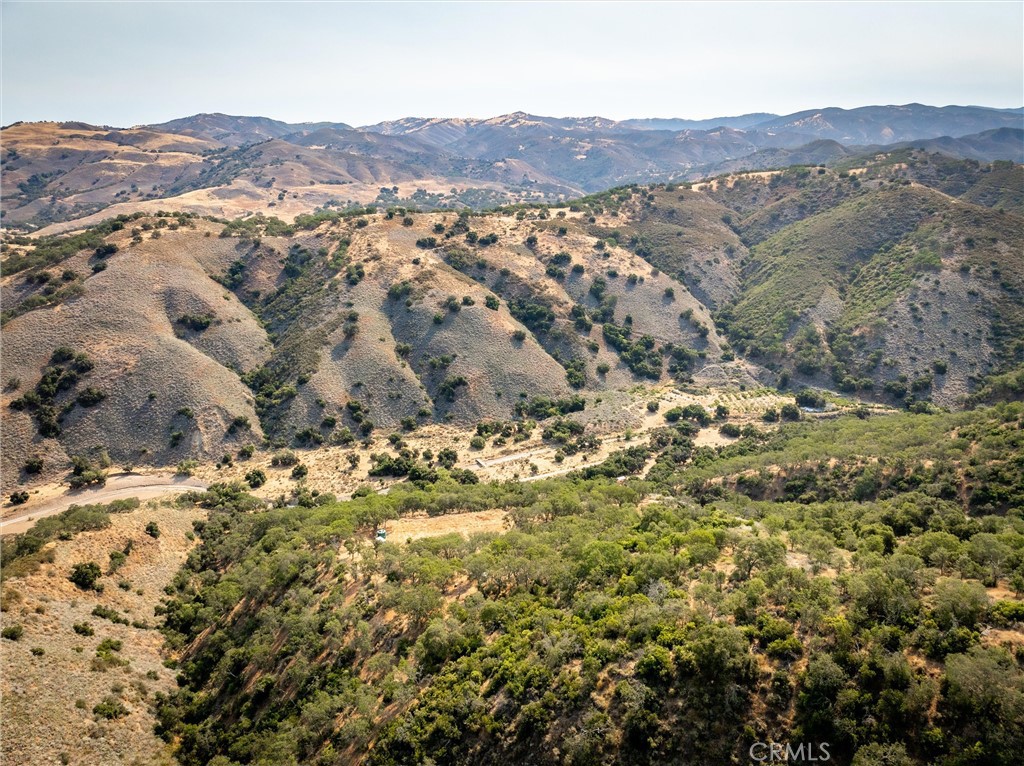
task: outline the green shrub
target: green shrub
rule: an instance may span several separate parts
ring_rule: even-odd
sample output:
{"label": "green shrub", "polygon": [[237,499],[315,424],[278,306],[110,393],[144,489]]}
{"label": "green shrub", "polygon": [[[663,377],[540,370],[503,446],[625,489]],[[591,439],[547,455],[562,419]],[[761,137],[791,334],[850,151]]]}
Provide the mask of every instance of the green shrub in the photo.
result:
{"label": "green shrub", "polygon": [[108,574],[112,574],[118,570],[124,564],[127,559],[127,554],[120,550],[110,551],[109,555],[110,563],[108,569]]}
{"label": "green shrub", "polygon": [[468,386],[468,380],[462,375],[456,376],[449,376],[438,386],[438,396],[450,401],[454,401],[458,390]]}
{"label": "green shrub", "polygon": [[1024,602],[1017,601],[1001,600],[992,605],[989,611],[992,620],[995,624],[1003,626],[1009,626],[1018,623],[1024,623]]}
{"label": "green shrub", "polygon": [[796,393],[795,397],[797,405],[813,409],[821,409],[825,407],[826,403],[825,399],[820,393],[811,389],[802,389]]}
{"label": "green shrub", "polygon": [[229,434],[233,434],[240,430],[244,430],[246,431],[251,430],[251,422],[249,417],[242,415],[234,417],[229,425],[227,432]]}
{"label": "green shrub", "polygon": [[447,469],[451,469],[456,463],[458,459],[458,455],[456,451],[450,448],[442,448],[437,455],[437,461],[440,466]]}
{"label": "green shrub", "polygon": [[297,454],[291,451],[278,451],[271,457],[271,465],[275,467],[283,467],[294,466],[299,463],[299,458]]}
{"label": "green shrub", "polygon": [[245,480],[251,488],[256,489],[265,484],[267,479],[265,472],[259,469],[253,469],[245,474]]}
{"label": "green shrub", "polygon": [[123,717],[129,713],[129,712],[122,702],[113,697],[109,696],[104,698],[101,702],[94,706],[93,712],[96,717],[109,720]]}
{"label": "green shrub", "polygon": [[176,323],[181,325],[186,328],[195,332],[202,332],[208,329],[214,321],[213,314],[192,315],[194,314],[184,314],[177,319]]}
{"label": "green shrub", "polygon": [[803,647],[799,639],[795,635],[791,635],[786,638],[774,640],[769,643],[765,649],[766,654],[771,657],[778,659],[794,659],[803,653]]}
{"label": "green shrub", "polygon": [[117,624],[128,625],[129,621],[122,616],[117,610],[101,605],[96,605],[91,612],[92,615],[108,620]]}
{"label": "green shrub", "polygon": [[98,564],[94,562],[79,563],[74,565],[68,579],[78,587],[84,590],[91,590],[95,589],[97,580],[101,575],[101,570]]}
{"label": "green shrub", "polygon": [[102,391],[94,387],[90,386],[81,391],[76,398],[77,403],[83,407],[87,408],[97,405],[106,398],[106,394]]}

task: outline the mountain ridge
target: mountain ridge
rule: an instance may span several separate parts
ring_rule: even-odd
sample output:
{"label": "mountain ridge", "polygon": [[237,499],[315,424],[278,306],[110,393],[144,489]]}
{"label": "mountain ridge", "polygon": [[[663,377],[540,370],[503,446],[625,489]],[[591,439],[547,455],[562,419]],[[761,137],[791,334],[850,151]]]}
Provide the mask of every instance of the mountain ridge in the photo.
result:
{"label": "mountain ridge", "polygon": [[[911,149],[848,159],[841,168],[801,167],[721,176],[692,186],[671,184],[622,187],[556,206],[518,205],[478,214],[450,211],[416,212],[399,204],[298,216],[293,224],[261,215],[226,222],[185,212],[125,215],[74,237],[15,237],[4,244],[5,369],[20,384],[4,393],[6,429],[5,476],[15,477],[32,450],[45,450],[55,465],[117,433],[119,459],[168,465],[195,455],[219,454],[237,439],[264,439],[279,446],[365,428],[395,429],[429,421],[467,426],[484,419],[508,420],[533,395],[554,401],[609,396],[614,389],[643,382],[692,381],[693,385],[748,385],[791,381],[888,404],[959,407],[985,375],[1024,361],[1023,261],[1024,168],[1012,163],[981,164]],[[190,384],[160,382],[154,370],[178,369]],[[143,411],[158,428],[137,431],[131,425]],[[49,380],[69,363],[86,368]],[[327,432],[314,428],[319,421],[335,423]]]}
{"label": "mountain ridge", "polygon": [[[287,123],[266,118],[207,113],[149,126],[119,129],[75,123],[23,123],[5,128],[2,166],[4,224],[31,230],[78,220],[81,227],[118,213],[155,212],[165,207],[230,218],[260,213],[290,219],[316,209],[396,203],[425,208],[486,208],[514,202],[554,202],[630,183],[694,180],[721,172],[783,166],[797,162],[838,162],[851,153],[889,144],[912,134],[917,146],[929,141],[935,150],[976,160],[1024,160],[1024,134],[1021,114],[984,108],[907,106],[867,107],[857,110],[818,110],[777,118],[742,128],[719,124],[709,129],[651,130],[599,117],[553,118],[518,112],[485,119],[406,118],[363,128],[328,122]],[[828,149],[819,141],[838,141],[836,135],[854,137]]]}

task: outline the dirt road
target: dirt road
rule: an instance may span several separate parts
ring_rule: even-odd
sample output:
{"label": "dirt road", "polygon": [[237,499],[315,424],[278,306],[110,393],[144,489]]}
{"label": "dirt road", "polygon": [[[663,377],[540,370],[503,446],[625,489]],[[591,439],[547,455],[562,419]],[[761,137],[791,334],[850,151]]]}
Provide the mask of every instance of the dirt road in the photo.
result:
{"label": "dirt road", "polygon": [[66,491],[62,496],[33,505],[26,505],[17,509],[17,514],[0,520],[0,535],[16,534],[24,532],[32,527],[37,520],[60,513],[73,505],[80,505],[110,502],[114,500],[135,497],[142,501],[166,495],[206,488],[206,483],[196,479],[168,474],[141,475],[137,474],[122,474],[108,477],[105,486]]}

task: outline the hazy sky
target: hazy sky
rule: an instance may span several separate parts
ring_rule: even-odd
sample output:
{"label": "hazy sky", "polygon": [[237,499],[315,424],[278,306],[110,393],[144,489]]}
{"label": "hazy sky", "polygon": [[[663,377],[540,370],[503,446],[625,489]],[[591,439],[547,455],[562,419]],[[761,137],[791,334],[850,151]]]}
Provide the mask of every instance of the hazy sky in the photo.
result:
{"label": "hazy sky", "polygon": [[2,6],[2,120],[76,120],[120,126],[156,122],[201,112],[260,115],[291,121],[331,120],[360,125],[403,116],[491,116],[518,110],[554,116],[659,117],[703,118],[759,111],[786,113],[810,107],[909,103],[1021,106],[1024,101],[1024,2],[813,3],[379,2],[3,2]]}

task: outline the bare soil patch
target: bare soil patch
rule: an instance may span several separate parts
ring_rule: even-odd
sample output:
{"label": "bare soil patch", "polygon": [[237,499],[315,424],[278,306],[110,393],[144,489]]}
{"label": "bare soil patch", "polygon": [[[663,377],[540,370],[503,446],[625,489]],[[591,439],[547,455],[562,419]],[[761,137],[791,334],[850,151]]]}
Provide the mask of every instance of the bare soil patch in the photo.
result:
{"label": "bare soil patch", "polygon": [[498,508],[488,510],[436,516],[419,515],[407,516],[387,523],[385,528],[390,542],[403,543],[422,538],[439,536],[454,533],[467,537],[477,533],[500,533],[508,529],[507,512]]}

